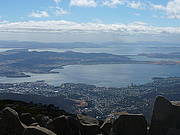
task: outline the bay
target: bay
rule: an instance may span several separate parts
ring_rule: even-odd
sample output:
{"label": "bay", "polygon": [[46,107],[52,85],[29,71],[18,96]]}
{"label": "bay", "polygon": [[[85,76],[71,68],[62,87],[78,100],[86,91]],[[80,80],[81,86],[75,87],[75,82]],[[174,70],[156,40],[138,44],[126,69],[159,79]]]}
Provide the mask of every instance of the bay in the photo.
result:
{"label": "bay", "polygon": [[62,84],[63,83],[82,83],[91,84],[99,86],[112,87],[125,87],[131,84],[131,83],[139,85],[139,84],[143,84],[149,82],[151,82],[152,77],[167,77],[180,76],[180,71],[179,73],[180,66],[178,65],[161,65],[141,64],[101,64],[97,65],[73,65],[65,66],[64,69],[55,69],[52,71],[57,71],[60,73],[56,74],[38,74],[26,73],[32,76],[28,78],[12,78],[0,77],[0,82],[7,83],[25,82],[26,81],[28,82],[40,80],[44,80],[49,84],[55,85],[58,86]]}
{"label": "bay", "polygon": [[[131,83],[136,84],[143,84],[151,81],[152,77],[171,77],[175,76],[180,77],[180,65],[162,65],[140,64],[101,64],[97,65],[69,65],[64,67],[64,69],[55,69],[52,71],[57,71],[60,73],[54,74],[39,74],[25,73],[31,76],[27,78],[12,78],[0,77],[0,82],[3,83],[31,82],[43,80],[49,84],[58,86],[64,83],[82,83],[91,84],[99,86],[112,87],[125,87],[131,84]],[[139,56],[136,54],[144,53],[167,53],[180,52],[180,47],[176,46],[166,45],[158,47],[154,45],[137,45],[127,46],[123,45],[118,47],[100,48],[85,48],[63,49],[53,48],[33,49],[29,49],[29,51],[49,51],[56,52],[73,51],[85,53],[108,53],[120,55],[132,55],[131,58],[137,60],[147,60],[151,61],[170,60],[179,60],[177,59],[166,59],[148,58],[144,56]],[[13,48],[6,49],[0,48],[0,52],[13,49]],[[136,55],[138,56],[132,56]]]}

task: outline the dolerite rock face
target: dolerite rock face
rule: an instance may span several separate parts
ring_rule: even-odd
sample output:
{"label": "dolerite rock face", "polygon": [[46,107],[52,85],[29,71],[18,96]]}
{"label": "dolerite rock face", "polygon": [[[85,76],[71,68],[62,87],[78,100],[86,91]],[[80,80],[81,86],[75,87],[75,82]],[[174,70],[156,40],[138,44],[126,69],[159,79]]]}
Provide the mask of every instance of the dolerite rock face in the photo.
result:
{"label": "dolerite rock face", "polygon": [[99,125],[99,121],[96,119],[92,117],[85,115],[81,114],[77,114],[77,117],[81,124],[88,124]]}
{"label": "dolerite rock face", "polygon": [[[19,117],[17,112],[9,107],[6,107],[6,108],[2,110],[0,117],[0,135],[56,135],[56,134],[49,130],[45,128],[41,127],[37,125],[38,126],[27,126],[20,121]],[[30,114],[26,114],[24,115],[29,117],[28,118],[29,118]],[[24,117],[26,118],[28,117]]]}
{"label": "dolerite rock face", "polygon": [[178,129],[170,128],[167,133],[166,135],[180,135],[180,129]]}
{"label": "dolerite rock face", "polygon": [[[72,115],[57,113],[59,115],[48,115],[53,113],[48,113],[48,109],[44,109],[47,111],[42,111],[38,112],[39,108],[33,110],[25,109],[30,111],[27,111],[21,110],[22,105],[19,110],[16,107],[14,111],[9,106],[0,111],[0,135],[180,135],[180,102],[176,101],[172,102],[169,101],[163,97],[157,97],[154,106],[152,118],[150,128],[147,134],[147,123],[144,116],[141,114],[117,113],[113,114],[103,122],[100,123],[97,119],[85,115],[79,114],[75,115],[71,114]],[[19,118],[18,114],[15,110],[21,113],[20,118]],[[34,116],[35,118],[31,117]],[[30,112],[32,113],[26,113]]]}
{"label": "dolerite rock face", "polygon": [[110,135],[146,135],[147,131],[147,123],[144,116],[140,114],[123,114],[121,115],[120,115],[118,119],[115,120],[112,126],[112,128],[110,132]]}
{"label": "dolerite rock face", "polygon": [[79,120],[78,122],[75,118],[68,116],[61,116],[59,117],[58,117],[53,120],[48,122],[47,127],[49,129],[56,133],[58,135],[79,135],[80,133],[80,125]]}
{"label": "dolerite rock face", "polygon": [[24,130],[24,131],[23,135],[56,135],[56,134],[49,130],[45,128],[37,126],[30,126],[28,127]]}
{"label": "dolerite rock face", "polygon": [[71,126],[71,131],[74,133],[71,135],[82,135],[81,132],[82,128],[81,130],[82,127],[80,123],[77,118],[68,116],[67,118],[70,128]]}
{"label": "dolerite rock face", "polygon": [[48,121],[50,121],[52,120],[48,117],[50,116],[41,115],[43,114],[38,114],[35,118],[37,122],[40,126],[45,127],[47,126]]}
{"label": "dolerite rock face", "polygon": [[101,126],[100,128],[102,133],[105,135],[109,135],[110,133],[111,127],[112,129],[113,120],[111,118],[107,118]]}
{"label": "dolerite rock face", "polygon": [[[174,129],[174,131],[180,128],[180,106],[174,105],[169,101],[163,97],[159,96],[160,97],[157,97],[155,102],[154,105],[153,113],[152,117],[151,124],[149,132],[149,135],[166,135],[168,133],[173,131],[172,129]],[[177,135],[179,135],[178,133]]]}
{"label": "dolerite rock face", "polygon": [[31,117],[33,116],[29,113],[22,113],[20,117],[20,120],[25,124],[28,126],[29,126],[34,123],[36,123],[36,121],[34,117]]}
{"label": "dolerite rock face", "polygon": [[80,120],[81,127],[81,131],[82,135],[96,135],[101,133],[99,123],[99,121],[94,118],[80,114],[77,115],[79,122]]}
{"label": "dolerite rock face", "polygon": [[22,135],[23,132],[26,127],[20,120],[17,112],[12,109],[8,107],[4,108],[6,109],[3,109],[2,113],[2,117],[0,121],[0,131],[1,135]]}

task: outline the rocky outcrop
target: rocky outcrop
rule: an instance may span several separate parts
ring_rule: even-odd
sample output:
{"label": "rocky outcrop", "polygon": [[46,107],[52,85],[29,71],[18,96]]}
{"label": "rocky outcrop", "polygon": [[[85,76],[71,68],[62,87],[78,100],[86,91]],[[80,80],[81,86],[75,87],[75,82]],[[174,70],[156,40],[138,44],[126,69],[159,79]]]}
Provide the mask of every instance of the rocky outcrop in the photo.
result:
{"label": "rocky outcrop", "polygon": [[[20,121],[18,114],[16,111],[9,107],[3,108],[0,120],[0,135],[56,135],[56,134],[49,130],[45,128],[38,126],[27,126]],[[31,115],[29,114],[24,114],[20,117],[25,118],[24,121],[27,122],[31,123],[33,121],[29,121],[29,119]]]}
{"label": "rocky outcrop", "polygon": [[151,124],[149,132],[149,135],[166,135],[167,133],[175,131],[176,129],[180,129],[180,106],[176,104],[173,104],[169,101],[163,97],[159,96],[160,97],[157,97],[155,102],[154,105],[153,113],[152,117]]}
{"label": "rocky outcrop", "polygon": [[61,116],[59,117],[58,117],[53,120],[48,122],[47,127],[58,135],[79,135],[80,131],[80,125],[79,120],[78,122],[75,118],[68,116]]}
{"label": "rocky outcrop", "polygon": [[102,133],[105,135],[109,135],[112,127],[113,121],[113,119],[111,118],[107,118],[101,126],[100,128]]}
{"label": "rocky outcrop", "polygon": [[[42,106],[36,106],[39,110],[35,111],[34,107],[30,109],[26,108],[16,112],[15,110],[22,108],[19,104],[16,108],[14,106],[8,107],[3,108],[5,109],[0,110],[0,135],[180,135],[180,106],[179,102],[171,102],[163,97],[157,97],[154,106],[152,118],[150,126],[150,130],[145,119],[145,117],[141,114],[117,113],[112,114],[103,122],[89,116],[84,115],[80,114],[75,115],[69,114],[71,115],[55,115],[54,112],[57,114],[61,114],[59,110],[54,109],[48,112],[48,109],[44,106],[44,108],[39,108]],[[31,103],[30,108],[34,105]],[[147,129],[150,131],[147,134]],[[20,114],[20,119],[18,114],[18,113]],[[14,110],[11,108],[15,108]]]}
{"label": "rocky outcrop", "polygon": [[34,123],[36,123],[36,121],[34,117],[31,117],[33,116],[29,113],[22,113],[20,116],[21,121],[25,124],[29,126]]}
{"label": "rocky outcrop", "polygon": [[50,117],[46,115],[38,114],[35,118],[38,124],[43,127],[47,127],[47,123],[53,119],[50,119]]}
{"label": "rocky outcrop", "polygon": [[96,119],[92,117],[85,115],[81,114],[77,114],[77,117],[81,124],[84,125],[89,125],[87,124],[94,125],[99,125],[99,121]]}
{"label": "rocky outcrop", "polygon": [[[20,110],[21,114],[19,119],[18,113],[14,110],[8,107],[4,109],[3,108],[2,115],[0,112],[0,129],[1,133],[0,135],[101,135],[109,135],[111,130],[112,131],[116,131],[116,127],[122,129],[123,125],[119,124],[119,118],[114,122],[109,119],[106,119],[103,123],[96,119],[89,116],[80,114],[74,115],[68,115],[70,116],[63,115],[56,117],[51,117],[47,116],[48,112],[44,112],[44,114],[39,114],[35,115],[36,113],[33,109],[33,115],[30,113],[23,113]],[[133,121],[128,121],[128,118],[125,119],[124,118],[120,120],[120,121],[129,122],[125,124],[129,125],[123,131],[128,130],[127,128],[131,128],[132,122],[134,122],[136,128],[138,129],[137,125],[141,125],[141,123],[136,119],[137,115],[132,115],[128,114],[128,117]],[[139,135],[141,135],[137,129],[133,131]],[[114,133],[116,132],[112,132],[110,133]],[[17,107],[20,108],[20,106]],[[29,110],[32,111],[32,109]]]}
{"label": "rocky outcrop", "polygon": [[110,132],[110,135],[146,135],[147,131],[147,123],[144,116],[141,114],[123,114],[121,115],[120,115],[118,119],[115,120],[112,126],[112,128]]}
{"label": "rocky outcrop", "polygon": [[180,129],[170,128],[167,133],[166,135],[180,135]]}
{"label": "rocky outcrop", "polygon": [[92,117],[80,114],[78,114],[77,117],[80,122],[81,126],[81,129],[82,135],[96,135],[101,133],[99,123],[99,121],[94,118],[92,118]]}
{"label": "rocky outcrop", "polygon": [[[109,135],[110,131],[112,131],[111,134],[112,134],[116,133],[117,129],[121,129],[122,132],[129,131],[128,128],[132,128],[131,131],[138,134],[139,135],[141,135],[139,131],[144,125],[142,124],[142,120],[144,117],[140,115],[132,115],[128,114],[127,116],[120,116],[114,123],[111,121],[106,120],[101,126],[101,128],[98,120],[94,118],[85,115],[79,114],[76,116],[67,116],[63,115],[55,118],[53,120],[43,115],[39,115],[35,118],[47,118],[45,121],[44,122],[47,128],[40,127],[40,125],[38,122],[42,119],[36,120],[34,119],[30,113],[22,113],[21,115],[21,119],[20,121],[18,114],[15,110],[14,110],[8,107],[4,109],[3,108],[2,114],[0,117],[0,127],[1,135],[56,135],[54,134],[61,135],[96,135],[98,134]],[[133,127],[137,130],[133,129],[132,127],[132,121],[136,126]],[[22,123],[21,120],[27,124],[26,125]],[[46,124],[46,121],[49,120]],[[25,126],[27,125],[31,125],[29,126]]]}
{"label": "rocky outcrop", "polygon": [[18,113],[14,110],[8,107],[4,108],[6,109],[3,109],[2,113],[2,117],[0,121],[0,129],[1,135],[21,135],[26,127],[27,126],[22,123],[21,122],[19,118]]}
{"label": "rocky outcrop", "polygon": [[49,130],[45,128],[37,126],[30,126],[28,127],[24,130],[24,131],[23,135],[56,135],[56,134]]}

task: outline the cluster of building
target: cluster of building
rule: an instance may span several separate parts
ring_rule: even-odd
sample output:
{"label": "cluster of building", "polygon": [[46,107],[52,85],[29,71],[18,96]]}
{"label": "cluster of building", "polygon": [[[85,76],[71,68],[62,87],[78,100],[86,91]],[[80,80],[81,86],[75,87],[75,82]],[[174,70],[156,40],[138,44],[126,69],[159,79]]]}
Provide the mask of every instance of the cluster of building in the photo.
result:
{"label": "cluster of building", "polygon": [[180,94],[179,87],[180,89],[180,78],[176,77],[169,78],[154,78],[153,82],[142,85],[132,85],[125,88],[117,88],[97,87],[93,85],[81,84],[66,83],[61,85],[57,87],[58,86],[49,85],[43,81],[32,82],[14,83],[10,84],[0,83],[0,93],[9,93],[30,94],[48,96],[48,97],[53,96],[63,95],[68,99],[72,100],[76,103],[75,106],[75,112],[81,113],[85,113],[92,116],[96,116],[98,118],[106,118],[110,114],[116,112],[120,112],[124,111],[132,113],[144,113],[145,116],[150,117],[150,114],[153,103],[153,101],[157,95],[162,95],[170,98],[170,100],[175,100],[180,99],[177,95]]}

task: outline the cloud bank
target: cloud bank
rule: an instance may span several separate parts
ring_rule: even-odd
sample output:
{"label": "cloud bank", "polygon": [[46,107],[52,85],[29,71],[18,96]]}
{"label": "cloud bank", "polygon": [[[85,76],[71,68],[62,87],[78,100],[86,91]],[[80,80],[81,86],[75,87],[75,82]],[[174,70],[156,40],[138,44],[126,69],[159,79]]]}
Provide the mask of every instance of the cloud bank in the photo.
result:
{"label": "cloud bank", "polygon": [[[143,22],[138,22],[127,24],[112,24],[94,23],[88,22],[90,23],[80,23],[69,21],[60,20],[58,21],[32,21],[22,22],[4,23],[0,24],[0,40],[4,40],[1,38],[5,35],[10,39],[8,40],[34,40],[43,41],[47,40],[47,42],[51,42],[54,40],[58,41],[56,42],[77,41],[100,42],[109,41],[126,41],[130,42],[150,40],[151,41],[159,41],[170,40],[167,42],[179,42],[180,40],[178,38],[175,40],[176,37],[180,36],[180,27],[162,27],[152,26],[147,24]],[[17,35],[21,35],[23,37],[17,37]],[[36,39],[33,39],[35,36],[36,35]],[[47,36],[48,38],[43,38]],[[8,37],[6,34],[9,34]],[[16,37],[17,39],[14,38]]]}

